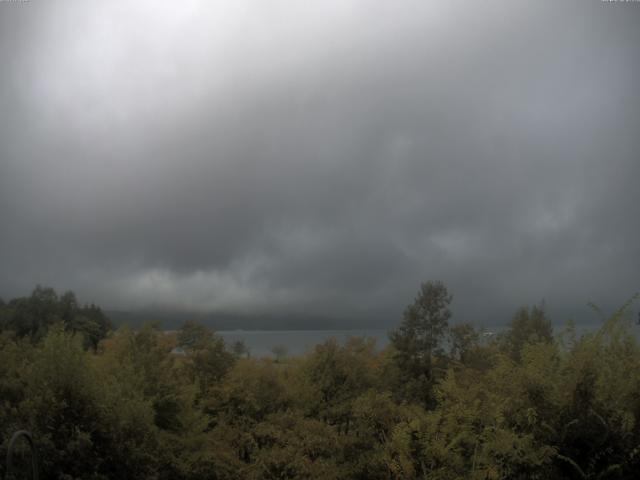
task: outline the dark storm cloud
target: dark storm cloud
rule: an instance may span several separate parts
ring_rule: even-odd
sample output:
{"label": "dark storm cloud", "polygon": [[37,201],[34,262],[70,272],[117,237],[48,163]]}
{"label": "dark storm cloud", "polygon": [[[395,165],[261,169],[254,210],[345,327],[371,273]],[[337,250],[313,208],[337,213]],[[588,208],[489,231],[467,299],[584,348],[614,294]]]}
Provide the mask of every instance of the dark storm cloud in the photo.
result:
{"label": "dark storm cloud", "polygon": [[559,317],[590,300],[613,307],[640,287],[639,201],[640,145],[640,67],[637,53],[640,6],[594,2],[330,2],[314,7],[283,1],[269,6],[215,3],[104,2],[0,4],[2,81],[0,88],[0,219],[4,229],[0,241],[0,291],[4,297],[24,293],[37,282],[70,289],[110,307],[127,308],[150,304],[239,313],[291,313],[395,320],[423,279],[443,279],[454,293],[457,316],[489,322],[519,305],[544,299]]}

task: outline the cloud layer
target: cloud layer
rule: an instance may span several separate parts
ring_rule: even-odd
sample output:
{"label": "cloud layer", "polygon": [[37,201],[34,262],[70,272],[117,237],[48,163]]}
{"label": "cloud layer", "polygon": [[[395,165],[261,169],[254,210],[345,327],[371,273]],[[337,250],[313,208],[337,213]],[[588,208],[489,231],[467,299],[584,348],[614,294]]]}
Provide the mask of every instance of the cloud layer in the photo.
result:
{"label": "cloud layer", "polygon": [[640,5],[574,1],[511,2],[327,1],[312,5],[289,0],[270,2],[37,2],[0,4],[0,225],[0,297],[27,293],[37,282],[70,289],[109,308],[164,307],[243,314],[288,314],[395,321],[423,279],[443,279],[454,293],[457,318],[488,322],[500,320],[518,305],[544,300],[559,317],[590,300],[614,307],[640,288],[640,56]]}

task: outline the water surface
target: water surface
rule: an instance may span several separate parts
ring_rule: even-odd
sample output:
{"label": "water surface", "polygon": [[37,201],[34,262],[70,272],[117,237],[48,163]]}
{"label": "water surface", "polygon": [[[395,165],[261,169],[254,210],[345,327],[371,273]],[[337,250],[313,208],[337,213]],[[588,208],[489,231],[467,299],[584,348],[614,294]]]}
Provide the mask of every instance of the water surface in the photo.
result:
{"label": "water surface", "polygon": [[342,344],[350,337],[364,337],[376,339],[377,348],[384,348],[388,342],[388,330],[382,329],[370,329],[368,330],[296,330],[274,331],[246,331],[242,330],[226,331],[217,331],[216,333],[222,336],[226,342],[230,344],[239,340],[243,341],[248,348],[251,356],[256,357],[273,356],[272,349],[277,346],[285,346],[288,355],[295,356],[304,354],[312,350],[314,346],[332,337]]}

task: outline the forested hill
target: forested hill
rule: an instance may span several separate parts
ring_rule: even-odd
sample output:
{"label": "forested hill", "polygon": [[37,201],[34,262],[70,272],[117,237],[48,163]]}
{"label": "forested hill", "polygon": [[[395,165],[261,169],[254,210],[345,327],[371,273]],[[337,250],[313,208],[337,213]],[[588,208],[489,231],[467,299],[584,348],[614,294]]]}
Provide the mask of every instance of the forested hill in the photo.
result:
{"label": "forested hill", "polygon": [[[80,306],[73,295],[37,288],[32,296],[0,303],[0,459],[5,458],[8,437],[20,428],[31,431],[37,445],[42,479],[256,480],[261,479],[446,480],[461,479],[636,479],[640,468],[640,346],[631,331],[630,301],[588,335],[578,335],[571,325],[555,332],[545,310],[538,307],[518,309],[504,334],[484,338],[470,325],[451,326],[450,294],[441,282],[424,283],[390,335],[390,345],[380,352],[371,340],[352,338],[344,344],[328,339],[303,357],[270,359],[250,358],[240,344],[228,345],[209,328],[196,322],[185,322],[175,333],[164,332],[149,324],[137,329],[110,327],[97,306]],[[26,458],[18,458],[19,468],[26,469]],[[4,478],[6,465],[0,464],[0,478]]]}

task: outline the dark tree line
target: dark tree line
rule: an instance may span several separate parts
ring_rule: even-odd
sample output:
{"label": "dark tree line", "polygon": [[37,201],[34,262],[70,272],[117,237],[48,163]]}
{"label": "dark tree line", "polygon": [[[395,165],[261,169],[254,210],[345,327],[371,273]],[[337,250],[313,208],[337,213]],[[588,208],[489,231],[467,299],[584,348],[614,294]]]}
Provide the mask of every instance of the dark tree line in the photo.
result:
{"label": "dark tree line", "polygon": [[65,330],[82,335],[86,346],[96,349],[100,341],[105,338],[111,327],[111,323],[99,307],[93,304],[80,306],[74,293],[69,291],[59,296],[52,288],[37,286],[33,291],[30,296],[15,298],[5,304],[0,298],[0,331],[12,331],[17,337],[27,338],[36,343],[44,338],[51,327],[59,322],[64,326]]}

